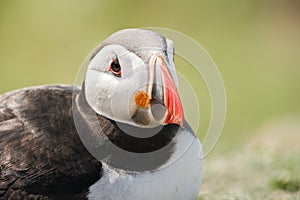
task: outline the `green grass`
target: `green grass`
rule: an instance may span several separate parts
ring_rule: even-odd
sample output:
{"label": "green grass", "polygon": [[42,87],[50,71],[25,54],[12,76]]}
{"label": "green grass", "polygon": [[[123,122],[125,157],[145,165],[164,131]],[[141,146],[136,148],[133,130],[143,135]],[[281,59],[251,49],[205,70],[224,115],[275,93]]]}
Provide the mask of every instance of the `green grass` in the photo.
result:
{"label": "green grass", "polygon": [[292,192],[290,193],[296,192],[300,190],[300,180],[296,179],[289,180],[274,178],[271,182],[272,188],[276,190],[277,189],[282,190],[288,192]]}
{"label": "green grass", "polygon": [[300,139],[300,130],[299,117],[291,119],[283,119],[271,122],[261,127],[243,147],[238,151],[217,156],[208,157],[205,161],[204,180],[200,195],[200,199],[267,199],[273,200],[282,199],[300,199],[300,147],[299,143]]}

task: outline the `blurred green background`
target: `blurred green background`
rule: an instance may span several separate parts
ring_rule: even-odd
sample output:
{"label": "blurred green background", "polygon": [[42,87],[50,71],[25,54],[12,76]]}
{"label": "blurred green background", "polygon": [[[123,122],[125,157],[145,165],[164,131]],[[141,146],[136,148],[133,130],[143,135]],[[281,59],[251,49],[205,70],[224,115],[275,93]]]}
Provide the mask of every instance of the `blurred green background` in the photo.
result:
{"label": "blurred green background", "polygon": [[[219,1],[197,0],[164,1],[116,0],[107,1],[93,0],[88,1],[70,0],[60,1],[56,0],[50,1],[30,0],[24,1],[10,0],[0,0],[0,93],[28,86],[44,84],[63,83],[72,84],[77,71],[85,56],[100,42],[112,33],[122,28],[135,27],[163,27],[177,30],[188,35],[205,47],[219,68],[223,78],[227,94],[227,118],[222,136],[217,146],[216,153],[231,152],[238,150],[265,124],[286,117],[299,119],[300,107],[300,0],[235,0]],[[208,121],[209,117],[204,117],[204,121]]]}

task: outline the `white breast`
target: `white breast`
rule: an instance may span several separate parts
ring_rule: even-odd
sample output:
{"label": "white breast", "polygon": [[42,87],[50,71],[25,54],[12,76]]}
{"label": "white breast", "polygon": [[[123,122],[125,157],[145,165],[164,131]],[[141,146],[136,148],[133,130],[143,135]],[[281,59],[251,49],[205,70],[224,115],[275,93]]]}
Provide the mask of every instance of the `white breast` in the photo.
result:
{"label": "white breast", "polygon": [[102,178],[90,187],[90,192],[88,196],[90,200],[163,200],[197,200],[202,178],[202,167],[203,163],[202,152],[202,148],[199,140],[190,134],[180,134],[180,136],[175,139],[182,142],[177,142],[176,146],[176,150],[173,156],[182,148],[183,141],[193,140],[192,144],[182,156],[169,166],[150,172],[132,173],[116,170],[111,168],[105,164],[103,164],[103,174]]}

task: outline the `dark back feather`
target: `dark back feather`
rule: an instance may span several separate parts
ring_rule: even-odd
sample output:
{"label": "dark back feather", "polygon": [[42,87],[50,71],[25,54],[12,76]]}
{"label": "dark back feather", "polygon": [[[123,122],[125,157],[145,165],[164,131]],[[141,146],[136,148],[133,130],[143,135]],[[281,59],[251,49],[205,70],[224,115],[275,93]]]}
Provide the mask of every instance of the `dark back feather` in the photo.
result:
{"label": "dark back feather", "polygon": [[0,199],[84,199],[86,195],[88,187],[101,177],[101,163],[89,154],[81,142],[75,128],[72,115],[72,93],[74,88],[71,86],[40,86],[11,92],[0,96]]}

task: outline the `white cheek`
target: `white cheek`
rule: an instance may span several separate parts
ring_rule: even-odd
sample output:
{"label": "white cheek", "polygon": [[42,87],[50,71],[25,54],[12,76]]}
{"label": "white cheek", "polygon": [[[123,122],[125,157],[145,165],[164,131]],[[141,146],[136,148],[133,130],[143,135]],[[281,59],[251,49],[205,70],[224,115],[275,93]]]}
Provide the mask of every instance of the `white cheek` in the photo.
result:
{"label": "white cheek", "polygon": [[130,123],[131,122],[133,123],[131,119],[137,108],[135,103],[134,102],[134,98],[136,91],[135,82],[131,79],[122,79],[119,83],[114,89],[111,100],[112,100],[112,109],[113,115],[124,122],[125,121]]}
{"label": "white cheek", "polygon": [[115,89],[115,88],[118,83],[119,82],[110,75],[105,73],[101,73],[97,71],[93,70],[88,70],[86,77],[85,88],[86,97],[87,101],[89,104],[93,109],[95,111],[99,114],[102,114],[109,117],[112,115],[111,108],[111,103],[112,93]]}
{"label": "white cheek", "polygon": [[[148,82],[148,69],[143,60],[119,45],[108,45],[95,55],[95,57],[90,61],[86,75],[85,84],[85,94],[88,103],[95,112],[116,121],[136,125],[136,123],[132,121],[132,116],[136,113],[137,107],[134,101],[135,94],[139,91],[144,91],[145,93]],[[122,77],[120,78],[114,76],[109,72],[108,68],[111,62],[111,60],[114,56],[118,55],[119,62],[122,67]]]}
{"label": "white cheek", "polygon": [[121,78],[119,79],[107,73],[98,72],[94,70],[88,70],[86,77],[85,88],[86,86],[86,98],[89,104],[94,111],[111,119],[121,122],[133,123],[131,119],[137,108],[134,102],[134,95],[137,89],[135,84],[137,84],[135,79]]}
{"label": "white cheek", "polygon": [[116,80],[108,75],[104,74],[101,78],[99,78],[96,84],[97,91],[96,89],[95,91],[95,95],[96,105],[98,113],[101,113],[105,115],[110,115],[107,117],[111,117],[112,113],[111,109],[112,103],[113,91],[114,91],[116,86],[118,83]]}
{"label": "white cheek", "polygon": [[97,77],[101,74],[100,73],[92,70],[88,70],[86,75],[85,82],[85,96],[90,106],[94,109],[95,105],[96,105],[95,96],[94,97],[96,88]]}

